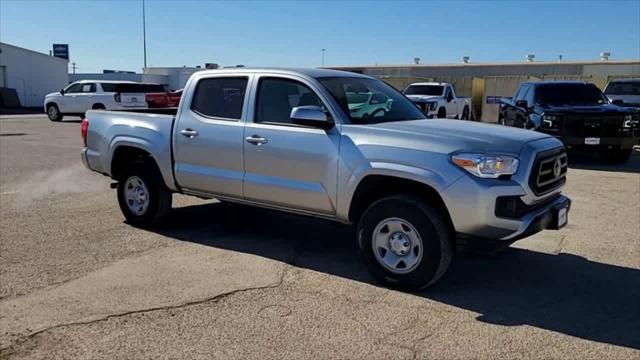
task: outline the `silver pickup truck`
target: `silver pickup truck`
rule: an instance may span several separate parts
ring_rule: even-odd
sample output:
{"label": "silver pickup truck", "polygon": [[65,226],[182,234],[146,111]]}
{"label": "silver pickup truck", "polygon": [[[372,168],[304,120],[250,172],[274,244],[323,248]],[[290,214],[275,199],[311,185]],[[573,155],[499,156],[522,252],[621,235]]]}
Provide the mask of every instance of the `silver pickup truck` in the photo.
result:
{"label": "silver pickup truck", "polygon": [[[561,194],[567,169],[567,158],[561,141],[543,133],[474,122],[429,119],[407,98],[384,82],[360,74],[320,69],[298,70],[237,68],[197,72],[187,82],[176,116],[102,111],[89,111],[81,124],[85,146],[80,157],[86,166],[117,181],[117,196],[121,210],[129,223],[136,226],[157,226],[171,210],[172,192],[252,205],[323,218],[355,226],[358,246],[366,264],[375,277],[386,285],[406,289],[417,289],[433,284],[445,273],[453,257],[457,239],[507,244],[545,229],[558,229],[566,224],[571,200]],[[385,105],[370,113],[350,104],[374,96],[385,99]]]}

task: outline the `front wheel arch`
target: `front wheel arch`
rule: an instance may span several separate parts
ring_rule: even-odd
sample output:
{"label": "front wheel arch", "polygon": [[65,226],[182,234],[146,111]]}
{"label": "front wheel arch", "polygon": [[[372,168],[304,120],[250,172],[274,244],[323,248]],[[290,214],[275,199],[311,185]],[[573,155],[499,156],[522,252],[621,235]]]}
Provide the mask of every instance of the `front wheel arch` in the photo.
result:
{"label": "front wheel arch", "polygon": [[444,201],[437,190],[430,185],[417,181],[395,176],[371,174],[361,179],[352,195],[349,207],[348,216],[349,223],[357,224],[365,210],[378,199],[395,194],[402,193],[414,195],[434,205],[444,213],[448,224],[452,231],[454,228],[451,216]]}

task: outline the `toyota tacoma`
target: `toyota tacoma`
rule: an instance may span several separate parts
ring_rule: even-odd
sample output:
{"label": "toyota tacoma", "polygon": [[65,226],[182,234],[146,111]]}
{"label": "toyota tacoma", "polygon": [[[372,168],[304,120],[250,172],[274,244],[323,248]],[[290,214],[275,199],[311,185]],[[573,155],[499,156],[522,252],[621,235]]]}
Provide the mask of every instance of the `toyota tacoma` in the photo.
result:
{"label": "toyota tacoma", "polygon": [[[119,207],[130,224],[145,227],[159,225],[172,208],[172,192],[233,202],[322,218],[354,226],[360,253],[373,275],[387,286],[416,290],[431,285],[444,275],[453,258],[456,239],[507,244],[545,229],[559,229],[567,223],[570,200],[560,192],[566,179],[567,159],[562,142],[547,134],[487,124],[426,119],[416,106],[399,92],[380,80],[364,75],[325,69],[296,70],[236,68],[198,72],[192,75],[185,87],[176,116],[90,110],[80,126],[85,145],[80,156],[86,167],[116,180]],[[354,111],[352,101],[362,102],[354,93],[384,95],[386,110],[375,115]]]}

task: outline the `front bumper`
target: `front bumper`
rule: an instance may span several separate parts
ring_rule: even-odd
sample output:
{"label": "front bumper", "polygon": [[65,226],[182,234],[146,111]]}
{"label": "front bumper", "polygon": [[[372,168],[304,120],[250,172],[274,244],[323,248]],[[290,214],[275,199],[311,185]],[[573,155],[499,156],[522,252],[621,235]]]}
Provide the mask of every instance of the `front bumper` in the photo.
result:
{"label": "front bumper", "polygon": [[532,202],[527,197],[527,203],[530,208],[525,212],[520,212],[515,216],[501,216],[496,210],[499,198],[514,197],[524,199],[527,193],[519,183],[513,180],[477,179],[470,176],[463,176],[441,193],[450,215],[456,231],[460,235],[465,237],[509,241],[514,241],[531,235],[545,229],[558,228],[553,219],[559,207],[570,207],[571,201],[558,190],[539,198]]}
{"label": "front bumper", "polygon": [[[577,149],[588,150],[590,149],[597,150],[609,148],[621,148],[625,149],[632,148],[638,141],[638,136],[612,137],[598,137],[598,144],[594,145],[586,144],[585,137],[558,136],[557,138],[561,140],[568,149]],[[639,131],[638,135],[640,135]]]}

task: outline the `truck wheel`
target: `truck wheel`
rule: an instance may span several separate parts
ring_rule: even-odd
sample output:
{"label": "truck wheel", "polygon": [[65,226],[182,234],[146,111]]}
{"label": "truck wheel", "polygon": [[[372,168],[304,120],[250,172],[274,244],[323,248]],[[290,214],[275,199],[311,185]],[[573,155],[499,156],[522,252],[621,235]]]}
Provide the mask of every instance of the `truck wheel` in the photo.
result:
{"label": "truck wheel", "polygon": [[386,286],[408,290],[414,290],[430,286],[445,274],[453,258],[454,248],[453,235],[440,210],[411,195],[395,195],[380,199],[372,204],[364,213],[358,224],[357,233],[359,250],[366,265],[375,278]]}
{"label": "truck wheel", "polygon": [[463,109],[463,111],[461,117],[462,120],[469,120],[469,110],[468,106],[465,106]]}
{"label": "truck wheel", "polygon": [[172,194],[166,187],[159,172],[153,163],[149,161],[140,160],[134,162],[126,169],[124,174],[119,180],[117,190],[117,195],[120,208],[127,221],[132,225],[143,227],[150,227],[159,224],[168,214],[171,209],[172,201]]}
{"label": "truck wheel", "polygon": [[57,105],[55,104],[51,104],[47,106],[47,114],[50,121],[52,121],[57,122],[62,120],[63,119],[63,115],[61,114],[59,109]]}
{"label": "truck wheel", "polygon": [[611,150],[603,150],[600,154],[601,158],[602,158],[607,162],[613,164],[621,164],[626,162],[632,156],[633,149],[613,149]]}
{"label": "truck wheel", "polygon": [[438,110],[437,117],[438,118],[442,118],[442,119],[446,118],[446,110],[445,108],[441,108]]}

